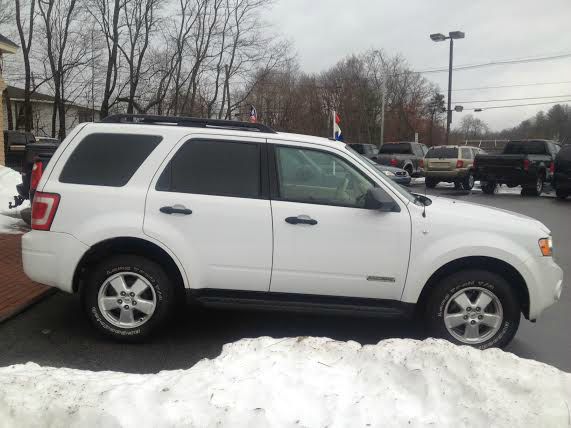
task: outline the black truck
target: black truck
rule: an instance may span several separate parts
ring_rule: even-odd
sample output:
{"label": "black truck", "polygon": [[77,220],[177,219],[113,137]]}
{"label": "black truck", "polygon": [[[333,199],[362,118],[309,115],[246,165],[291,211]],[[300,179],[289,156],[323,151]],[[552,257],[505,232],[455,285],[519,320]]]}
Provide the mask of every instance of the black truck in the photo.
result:
{"label": "black truck", "polygon": [[[27,199],[32,200],[38,183],[43,172],[59,145],[59,141],[56,140],[52,142],[31,142],[26,145],[23,158],[21,165],[21,170],[22,182],[16,186],[17,195],[14,197],[14,201],[9,203],[9,208],[15,208],[19,206]],[[20,211],[22,218],[30,225],[30,209]]]}
{"label": "black truck", "polygon": [[4,140],[5,162],[6,166],[17,171],[21,171],[22,166],[25,154],[26,146],[36,141],[34,135],[28,132],[9,130],[4,130],[3,133]]}
{"label": "black truck", "polygon": [[475,179],[480,180],[482,191],[487,194],[494,194],[498,185],[505,184],[509,187],[522,186],[521,195],[539,196],[542,192],[545,184],[552,181],[554,169],[554,160],[561,147],[556,142],[545,140],[537,139],[533,140],[517,140],[509,141],[501,154],[478,154],[475,158],[474,163]]}
{"label": "black truck", "polygon": [[557,197],[561,199],[564,199],[571,195],[571,143],[562,147],[555,159],[555,168],[553,182],[553,187],[555,188]]}

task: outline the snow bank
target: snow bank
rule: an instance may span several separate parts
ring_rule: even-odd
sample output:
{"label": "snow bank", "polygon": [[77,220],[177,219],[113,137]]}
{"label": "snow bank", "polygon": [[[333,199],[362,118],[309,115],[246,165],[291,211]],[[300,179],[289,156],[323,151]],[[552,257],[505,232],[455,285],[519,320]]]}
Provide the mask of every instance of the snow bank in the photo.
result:
{"label": "snow bank", "polygon": [[169,426],[288,427],[441,426],[493,426],[533,427],[568,426],[571,419],[571,376],[548,365],[522,359],[499,350],[480,351],[466,347],[457,347],[444,341],[387,340],[375,345],[362,346],[355,342],[340,342],[323,338],[298,338],[282,339],[261,338],[243,340],[224,346],[221,356],[211,360],[202,360],[189,370],[167,371],[152,375],[141,375],[46,368],[30,363],[0,369],[0,426],[83,426],[126,427]]}
{"label": "snow bank", "polygon": [[0,233],[20,233],[26,231],[27,227],[21,218],[20,213],[20,209],[29,207],[29,202],[27,201],[17,209],[9,209],[8,206],[9,202],[13,202],[13,196],[17,194],[16,187],[17,184],[21,183],[21,177],[19,173],[7,167],[0,165]]}

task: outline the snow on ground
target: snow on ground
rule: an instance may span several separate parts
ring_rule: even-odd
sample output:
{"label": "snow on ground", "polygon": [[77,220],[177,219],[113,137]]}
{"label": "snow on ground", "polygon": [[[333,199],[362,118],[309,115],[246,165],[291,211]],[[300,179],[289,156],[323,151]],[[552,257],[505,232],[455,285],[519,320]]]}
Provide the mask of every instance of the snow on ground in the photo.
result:
{"label": "snow on ground", "polygon": [[30,206],[28,201],[16,209],[9,209],[8,206],[9,202],[13,202],[13,196],[17,194],[16,185],[21,183],[21,177],[19,173],[7,167],[0,165],[0,233],[20,233],[26,231],[27,227],[20,215],[20,210]]}
{"label": "snow on ground", "polygon": [[265,338],[246,339],[224,346],[220,356],[212,360],[204,359],[188,370],[164,371],[157,374],[144,375],[48,368],[31,363],[0,368],[0,426],[145,427],[157,426],[232,427],[358,427],[373,426],[396,427],[410,426],[461,427],[567,427],[571,422],[571,375],[544,364],[522,359],[497,349],[481,351],[431,339],[424,341],[393,339],[366,346],[353,342],[341,342],[323,338],[299,338],[277,339]]}

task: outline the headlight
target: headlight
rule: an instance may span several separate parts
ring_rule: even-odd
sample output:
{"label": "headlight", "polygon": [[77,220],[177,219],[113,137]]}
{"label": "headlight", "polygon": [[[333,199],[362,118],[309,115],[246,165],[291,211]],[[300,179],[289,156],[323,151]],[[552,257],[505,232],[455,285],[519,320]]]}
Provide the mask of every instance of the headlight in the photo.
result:
{"label": "headlight", "polygon": [[389,177],[393,177],[396,175],[390,171],[383,171],[384,174]]}
{"label": "headlight", "polygon": [[539,244],[540,250],[543,256],[552,256],[553,252],[553,248],[552,237],[547,237],[549,238],[543,238],[539,240]]}

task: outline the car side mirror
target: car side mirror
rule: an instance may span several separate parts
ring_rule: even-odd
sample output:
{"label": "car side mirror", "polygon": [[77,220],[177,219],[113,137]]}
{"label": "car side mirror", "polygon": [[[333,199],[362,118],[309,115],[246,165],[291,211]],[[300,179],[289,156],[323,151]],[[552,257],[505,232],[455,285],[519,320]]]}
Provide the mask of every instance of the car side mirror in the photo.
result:
{"label": "car side mirror", "polygon": [[400,207],[383,189],[375,187],[368,190],[366,194],[365,201],[365,209],[376,210],[383,212],[400,212]]}

